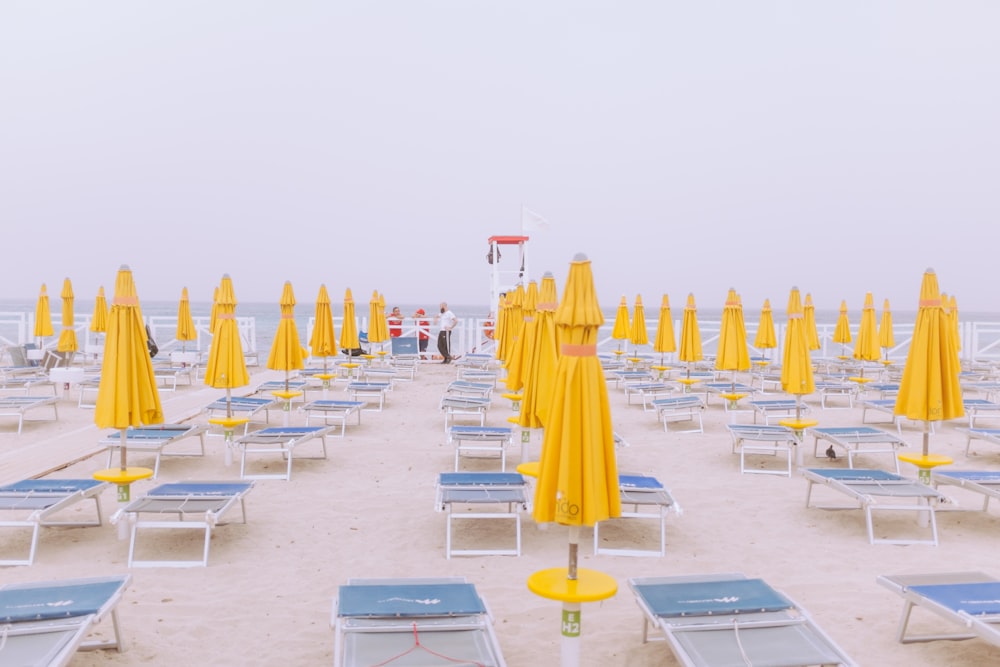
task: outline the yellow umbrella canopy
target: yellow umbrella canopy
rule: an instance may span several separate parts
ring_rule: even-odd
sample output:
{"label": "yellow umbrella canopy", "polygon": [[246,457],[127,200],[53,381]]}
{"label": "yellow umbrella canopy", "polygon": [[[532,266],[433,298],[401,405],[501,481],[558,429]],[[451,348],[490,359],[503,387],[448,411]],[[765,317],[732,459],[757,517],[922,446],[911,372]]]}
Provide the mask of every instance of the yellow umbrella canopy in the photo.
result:
{"label": "yellow umbrella canopy", "polygon": [[606,384],[596,349],[598,330],[605,320],[596,298],[590,260],[578,253],[572,261],[562,299],[555,313],[555,324],[561,331],[560,343],[561,347],[545,429],[534,508],[534,518],[541,523],[554,521],[569,526],[593,526],[596,522],[620,515],[621,509],[611,416]]}
{"label": "yellow umbrella canopy", "polygon": [[811,294],[807,293],[805,297],[804,309],[804,321],[808,347],[810,351],[817,350],[821,348],[815,317],[815,307],[812,300]]}
{"label": "yellow umbrella canopy", "polygon": [[42,283],[36,304],[34,335],[40,338],[50,336],[54,334],[46,285]]}
{"label": "yellow umbrella canopy", "polygon": [[351,288],[346,288],[345,293],[343,311],[343,321],[340,338],[340,348],[347,350],[353,350],[360,347],[360,342],[355,311],[355,303],[352,295]]}
{"label": "yellow umbrella canopy", "polygon": [[507,295],[506,317],[503,335],[503,349],[504,355],[502,359],[504,367],[509,369],[520,336],[523,328],[523,307],[525,296],[525,287],[519,283],[514,290]]}
{"label": "yellow umbrella canopy", "polygon": [[889,300],[885,298],[878,332],[879,346],[885,350],[885,356],[887,360],[889,348],[895,346],[895,341],[893,331],[892,317]]}
{"label": "yellow umbrella canopy", "polygon": [[865,361],[878,361],[880,356],[877,333],[877,326],[873,296],[871,292],[867,292],[864,301],[861,320],[853,353],[854,359]]}
{"label": "yellow umbrella canopy", "polygon": [[841,343],[843,353],[843,346],[852,341],[849,323],[847,302],[843,300],[841,305],[838,319],[835,328],[832,340],[836,343]]}
{"label": "yellow umbrella canopy", "polygon": [[703,357],[700,331],[698,324],[694,293],[689,293],[684,310],[682,321],[680,349],[678,358],[682,361],[688,363],[701,361]]}
{"label": "yellow umbrella canopy", "polygon": [[95,424],[100,428],[122,429],[120,469],[127,469],[124,429],[163,422],[162,406],[147,344],[147,336],[133,275],[128,266],[123,265],[118,272],[108,322],[106,341],[94,416]]}
{"label": "yellow umbrella canopy", "polygon": [[104,288],[101,286],[95,299],[95,303],[89,328],[91,332],[98,333],[106,332],[108,321],[108,308]]}
{"label": "yellow umbrella canopy", "polygon": [[661,365],[662,363],[662,355],[666,353],[671,353],[676,351],[676,345],[674,329],[668,295],[663,293],[660,309],[657,328],[655,336],[653,350],[661,354]]}
{"label": "yellow umbrella canopy", "polygon": [[790,294],[787,309],[787,323],[780,380],[783,391],[796,396],[796,421],[801,419],[801,396],[815,392],[815,385],[803,309],[799,289],[793,286]]}
{"label": "yellow umbrella canopy", "polygon": [[182,342],[182,351],[184,348],[184,342],[197,340],[198,334],[191,313],[188,287],[183,287],[179,302],[178,309],[176,333],[176,339]]}
{"label": "yellow umbrella canopy", "polygon": [[742,304],[734,288],[730,288],[723,310],[719,337],[718,352],[715,359],[715,369],[720,370],[743,371],[750,369],[750,362],[742,313]]}
{"label": "yellow umbrella canopy", "polygon": [[530,369],[525,380],[518,425],[525,428],[538,428],[544,425],[547,418],[558,355],[554,317],[557,306],[558,297],[554,275],[547,271],[543,276],[537,300],[530,358],[528,364]]}
{"label": "yellow umbrella canopy", "polygon": [[219,310],[220,286],[215,286],[213,293],[213,301],[210,313],[210,317],[209,332],[214,335],[216,329]]}
{"label": "yellow umbrella canopy", "polygon": [[505,380],[505,385],[509,391],[515,392],[521,390],[530,373],[531,356],[535,333],[535,316],[539,293],[537,281],[531,280],[525,293],[521,309],[522,315],[522,323],[518,337],[514,344],[507,367],[508,371]]}
{"label": "yellow umbrella canopy", "polygon": [[957,300],[953,293],[949,298],[948,313],[952,326],[956,350],[962,350],[959,324],[959,314]]}
{"label": "yellow umbrella canopy", "polygon": [[381,299],[379,292],[375,289],[369,302],[369,320],[367,336],[369,343],[380,344],[389,339],[387,320],[384,311],[384,304]]}
{"label": "yellow umbrella canopy", "polygon": [[57,351],[64,352],[75,352],[78,348],[77,339],[74,324],[74,305],[75,297],[70,279],[68,277],[64,279],[63,289],[61,293],[62,305],[61,318],[62,316],[61,331],[57,343]]}
{"label": "yellow umbrella canopy", "polygon": [[285,371],[286,377],[286,392],[288,389],[288,383],[289,371],[302,369],[304,365],[303,350],[294,317],[294,311],[296,302],[290,281],[285,281],[279,303],[280,313],[280,318],[266,365],[268,369]]}
{"label": "yellow umbrella canopy", "polygon": [[[928,269],[923,276],[914,331],[895,404],[894,415],[925,422],[949,420],[964,416],[964,409],[959,381],[960,364],[957,349],[954,344],[952,326],[944,312],[937,277],[932,269]],[[925,425],[923,436],[923,456],[928,454],[928,429]]]}
{"label": "yellow umbrella canopy", "polygon": [[[630,327],[627,300],[625,296],[622,296],[616,314],[612,330],[612,339],[620,341],[628,340],[630,335]],[[617,349],[621,350],[621,343]]]}
{"label": "yellow umbrella canopy", "polygon": [[216,321],[204,377],[206,386],[227,389],[227,417],[232,417],[229,399],[231,389],[249,384],[249,379],[235,312],[237,303],[230,275],[225,274],[215,292]]}
{"label": "yellow umbrella canopy", "polygon": [[763,350],[772,349],[777,347],[777,343],[772,308],[769,299],[765,299],[762,307],[760,319],[757,332],[754,341],[754,347]]}
{"label": "yellow umbrella canopy", "polygon": [[507,306],[508,301],[506,293],[501,293],[498,298],[498,303],[496,321],[494,332],[495,349],[494,354],[495,358],[502,361],[504,358],[504,347],[506,338],[507,320],[508,319]]}
{"label": "yellow umbrella canopy", "polygon": [[314,326],[310,340],[310,347],[313,356],[323,358],[325,366],[327,357],[336,356],[338,352],[334,326],[332,315],[331,301],[325,284],[321,284],[316,301],[314,321]]}
{"label": "yellow umbrella canopy", "polygon": [[648,344],[648,334],[643,305],[641,295],[637,295],[634,306],[632,322],[630,329],[629,339],[635,347]]}

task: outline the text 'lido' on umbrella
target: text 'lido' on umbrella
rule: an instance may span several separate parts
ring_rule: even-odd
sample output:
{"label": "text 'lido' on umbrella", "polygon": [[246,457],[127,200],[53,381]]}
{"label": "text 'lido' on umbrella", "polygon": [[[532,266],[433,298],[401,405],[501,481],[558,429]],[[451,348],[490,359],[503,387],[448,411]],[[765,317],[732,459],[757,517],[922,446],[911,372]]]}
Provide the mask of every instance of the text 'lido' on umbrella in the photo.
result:
{"label": "text 'lido' on umbrella", "polygon": [[568,567],[543,570],[529,576],[528,587],[535,594],[563,602],[561,655],[563,666],[579,665],[580,635],[580,603],[612,597],[617,590],[616,580],[605,574],[577,566],[580,527],[621,515],[619,484],[607,387],[596,349],[599,328],[604,320],[595,292],[591,264],[585,255],[577,254],[572,261],[562,300],[554,314],[560,348],[548,417],[545,426],[534,507],[534,517],[539,523],[556,522],[570,527]]}

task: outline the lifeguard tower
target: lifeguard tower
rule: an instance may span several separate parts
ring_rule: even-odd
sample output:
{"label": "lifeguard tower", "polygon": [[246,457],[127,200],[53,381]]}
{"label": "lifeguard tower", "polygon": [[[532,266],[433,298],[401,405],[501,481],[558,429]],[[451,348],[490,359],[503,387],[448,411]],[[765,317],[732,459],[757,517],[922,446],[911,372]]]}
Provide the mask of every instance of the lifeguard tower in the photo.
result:
{"label": "lifeguard tower", "polygon": [[525,245],[530,238],[525,235],[499,235],[489,237],[489,252],[486,257],[491,267],[490,311],[496,311],[500,294],[516,288],[517,284],[527,281],[529,275],[525,250]]}

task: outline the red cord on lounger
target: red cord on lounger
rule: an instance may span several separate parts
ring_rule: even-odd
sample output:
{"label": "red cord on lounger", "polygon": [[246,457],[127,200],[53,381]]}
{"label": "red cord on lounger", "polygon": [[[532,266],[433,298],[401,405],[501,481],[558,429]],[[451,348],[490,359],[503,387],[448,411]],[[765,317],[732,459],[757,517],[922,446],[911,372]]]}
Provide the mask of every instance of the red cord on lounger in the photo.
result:
{"label": "red cord on lounger", "polygon": [[458,663],[472,664],[478,667],[486,667],[481,663],[475,662],[471,663],[466,660],[452,658],[427,648],[420,643],[419,637],[417,629],[417,624],[413,622],[414,645],[405,651],[382,662],[372,665],[372,667],[383,667],[407,655],[417,649],[421,649],[435,656],[451,662]]}

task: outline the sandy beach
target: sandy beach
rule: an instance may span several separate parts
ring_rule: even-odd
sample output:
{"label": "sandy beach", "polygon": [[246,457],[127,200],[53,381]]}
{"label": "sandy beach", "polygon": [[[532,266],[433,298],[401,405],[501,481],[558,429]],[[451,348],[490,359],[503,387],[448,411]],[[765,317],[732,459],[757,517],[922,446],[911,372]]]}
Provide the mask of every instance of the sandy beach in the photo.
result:
{"label": "sandy beach", "polygon": [[[117,539],[117,527],[43,529],[34,565],[0,569],[2,582],[24,582],[131,572],[133,580],[119,609],[128,651],[78,653],[72,665],[327,665],[333,662],[331,603],[340,584],[355,577],[464,576],[474,583],[491,608],[506,662],[513,667],[556,664],[559,654],[559,605],[528,592],[525,581],[533,571],[566,564],[566,528],[556,525],[537,527],[529,515],[523,516],[523,556],[445,557],[445,514],[433,510],[437,474],[453,469],[454,451],[446,439],[438,404],[446,384],[456,376],[455,366],[424,364],[412,382],[398,382],[382,412],[364,412],[361,425],[349,424],[345,438],[331,438],[328,460],[295,460],[291,481],[260,480],[246,499],[248,521],[215,528],[207,568],[127,568],[128,541]],[[619,583],[617,596],[583,608],[583,665],[668,666],[678,664],[665,644],[641,643],[642,617],[626,582],[630,577],[735,572],[763,578],[804,607],[827,633],[860,664],[884,666],[977,666],[997,662],[1000,651],[980,640],[901,645],[894,639],[903,601],[875,583],[876,575],[993,568],[997,515],[978,512],[978,497],[948,492],[958,503],[938,511],[940,546],[868,545],[862,511],[831,511],[805,507],[806,481],[795,471],[791,477],[742,474],[725,425],[728,420],[751,422],[750,413],[728,414],[717,397],[709,399],[703,434],[666,433],[654,414],[627,402],[623,389],[608,385],[615,428],[628,444],[618,451],[619,469],[655,475],[671,490],[684,512],[669,519],[665,557],[594,556],[590,529],[583,530],[580,565],[611,574]],[[28,422],[20,436],[9,418],[0,427],[0,480],[3,484],[30,477],[89,477],[107,462],[91,410],[78,408],[73,391],[60,402],[58,422]],[[239,465],[225,466],[222,437],[212,436],[206,457],[164,458],[158,480],[135,483],[133,497],[161,481],[238,479]],[[965,439],[956,422],[942,425],[932,437],[932,451],[953,457],[957,469],[997,469],[1000,451],[979,441],[965,457]],[[202,408],[225,392],[196,384],[161,394],[167,422],[208,423]],[[513,528],[504,522],[464,522],[454,537],[463,546],[512,543]],[[648,521],[622,521],[601,531],[611,544],[655,546],[657,529]],[[814,395],[805,399],[822,426],[860,425],[861,408],[821,409]],[[172,532],[167,539],[152,540],[163,556],[198,554],[202,535]],[[876,518],[876,535],[920,532],[914,514]],[[498,387],[486,423],[504,426],[512,408]],[[803,454],[806,467],[846,467],[846,460],[813,459],[811,438]],[[462,470],[497,470],[497,459],[462,457]],[[252,459],[253,471],[279,472],[285,463],[273,456]],[[855,466],[888,468],[887,455],[858,458]],[[116,509],[115,492],[107,488],[101,500],[106,517]],[[813,500],[834,503],[847,498],[818,487]],[[916,628],[944,627],[928,614],[916,614]],[[256,368],[249,388],[281,374]],[[913,449],[920,447],[920,432],[904,425],[903,434]],[[16,551],[27,545],[5,534],[0,548]],[[134,453],[129,465],[151,465],[153,458]],[[509,450],[509,467],[520,463],[520,446]],[[772,468],[776,462],[759,456],[750,465]],[[303,424],[303,414],[292,411],[291,424]],[[540,437],[536,432],[531,448],[537,458]],[[281,425],[282,414],[272,414],[271,425]],[[903,474],[915,477],[915,469],[904,464]],[[319,449],[302,447],[303,456]],[[342,384],[330,391],[342,396]]]}

